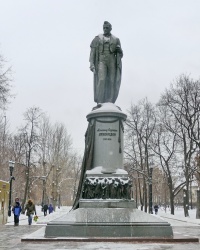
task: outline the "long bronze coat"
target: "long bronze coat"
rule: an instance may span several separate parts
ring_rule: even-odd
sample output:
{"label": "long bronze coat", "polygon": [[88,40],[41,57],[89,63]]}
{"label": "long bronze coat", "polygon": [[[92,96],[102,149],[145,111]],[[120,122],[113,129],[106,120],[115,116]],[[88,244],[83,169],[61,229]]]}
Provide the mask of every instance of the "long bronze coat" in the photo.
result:
{"label": "long bronze coat", "polygon": [[[115,102],[118,96],[121,83],[122,67],[121,58],[123,57],[123,53],[117,53],[116,51],[116,47],[119,46],[120,46],[121,49],[120,39],[112,35],[110,36],[109,47],[110,53],[114,53],[114,54],[116,58],[116,68],[115,83],[113,95],[111,98],[112,99],[112,103],[116,103]],[[103,39],[103,35],[97,35],[93,40],[90,46],[91,47],[90,58],[89,60],[91,65],[94,65],[95,69],[94,80],[94,100],[96,103],[99,98],[97,97],[98,93],[96,88],[98,81],[98,70],[99,58],[99,54],[103,53],[104,46]],[[102,100],[102,103],[107,101]],[[106,90],[102,90],[100,91],[104,91]]]}

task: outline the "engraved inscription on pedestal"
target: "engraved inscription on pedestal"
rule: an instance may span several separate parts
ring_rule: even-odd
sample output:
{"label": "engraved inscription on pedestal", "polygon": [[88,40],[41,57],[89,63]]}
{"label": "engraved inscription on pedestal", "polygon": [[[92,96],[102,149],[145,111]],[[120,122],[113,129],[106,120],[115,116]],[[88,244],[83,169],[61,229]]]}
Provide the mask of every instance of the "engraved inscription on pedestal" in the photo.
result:
{"label": "engraved inscription on pedestal", "polygon": [[103,173],[113,173],[115,172],[117,168],[121,168],[123,165],[123,154],[122,150],[123,146],[123,140],[121,136],[123,133],[120,120],[121,119],[115,118],[102,117],[97,119],[96,120],[95,142],[94,157],[94,166],[92,167],[102,166],[103,168]]}
{"label": "engraved inscription on pedestal", "polygon": [[113,137],[116,137],[118,133],[118,130],[116,129],[110,129],[112,128],[104,129],[100,129],[100,127],[97,131],[98,136],[101,137],[102,137],[102,139],[107,141],[111,141]]}

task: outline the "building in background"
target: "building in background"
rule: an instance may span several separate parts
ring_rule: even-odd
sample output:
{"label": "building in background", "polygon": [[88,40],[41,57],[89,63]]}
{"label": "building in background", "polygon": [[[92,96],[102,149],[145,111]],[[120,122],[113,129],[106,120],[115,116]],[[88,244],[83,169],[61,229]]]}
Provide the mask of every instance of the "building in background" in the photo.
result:
{"label": "building in background", "polygon": [[9,182],[4,181],[0,180],[0,224],[5,224],[7,223],[8,215],[8,210],[9,194]]}

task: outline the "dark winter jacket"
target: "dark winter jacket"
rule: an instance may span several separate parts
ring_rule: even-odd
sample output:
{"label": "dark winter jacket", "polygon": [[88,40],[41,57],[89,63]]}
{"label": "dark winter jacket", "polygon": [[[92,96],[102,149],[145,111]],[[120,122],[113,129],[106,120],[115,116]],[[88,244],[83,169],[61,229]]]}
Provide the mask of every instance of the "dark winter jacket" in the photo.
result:
{"label": "dark winter jacket", "polygon": [[27,211],[26,214],[28,216],[33,215],[35,213],[36,215],[36,211],[35,206],[33,203],[27,203],[25,209]]}
{"label": "dark winter jacket", "polygon": [[48,205],[46,203],[43,207],[44,211],[47,211],[48,209]]}

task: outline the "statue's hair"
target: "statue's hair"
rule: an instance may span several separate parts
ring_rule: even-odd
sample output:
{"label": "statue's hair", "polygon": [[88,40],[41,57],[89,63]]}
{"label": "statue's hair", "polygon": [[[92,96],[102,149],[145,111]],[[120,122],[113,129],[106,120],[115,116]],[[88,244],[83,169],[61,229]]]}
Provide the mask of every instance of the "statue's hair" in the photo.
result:
{"label": "statue's hair", "polygon": [[104,24],[102,25],[109,25],[111,29],[112,27],[112,26],[108,21],[104,21]]}

